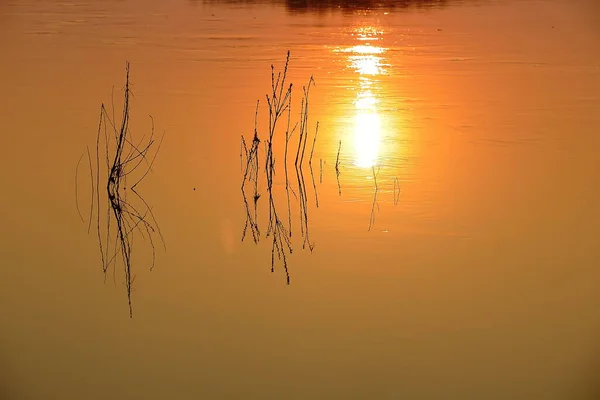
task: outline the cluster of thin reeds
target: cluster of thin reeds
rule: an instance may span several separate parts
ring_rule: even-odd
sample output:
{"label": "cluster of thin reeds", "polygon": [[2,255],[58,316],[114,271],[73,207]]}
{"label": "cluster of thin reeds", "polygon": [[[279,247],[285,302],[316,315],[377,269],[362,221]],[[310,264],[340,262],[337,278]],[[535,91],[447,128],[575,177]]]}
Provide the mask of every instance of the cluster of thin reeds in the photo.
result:
{"label": "cluster of thin reeds", "polygon": [[[165,245],[164,239],[150,206],[138,192],[138,187],[151,170],[161,145],[164,134],[157,145],[155,138],[154,121],[150,115],[151,127],[150,132],[134,143],[130,129],[130,103],[131,93],[129,75],[131,66],[126,62],[126,77],[121,122],[117,125],[112,105],[112,118],[103,103],[101,107],[96,142],[96,155],[95,172],[88,152],[92,180],[92,200],[88,230],[91,226],[94,210],[96,215],[96,230],[103,271],[105,275],[112,265],[114,273],[119,258],[123,264],[126,290],[130,317],[133,316],[131,294],[135,277],[132,271],[132,254],[134,239],[138,234],[149,242],[152,253],[151,270],[155,263],[155,235],[159,236],[161,243]],[[101,173],[102,169],[108,173]]]}
{"label": "cluster of thin reeds", "polygon": [[[309,97],[310,89],[314,82],[313,76],[311,76],[307,85],[302,87],[304,95],[301,104],[299,139],[295,162],[295,167],[298,180],[299,199],[300,211],[301,233],[303,240],[302,249],[307,247],[312,251],[315,245],[310,242],[309,234],[308,215],[308,205],[306,186],[302,169],[308,136],[309,134],[308,128],[309,102]],[[309,162],[309,166],[312,176],[312,151]],[[315,140],[318,133],[318,122],[315,129]]]}
{"label": "cluster of thin reeds", "polygon": [[[269,205],[269,218],[266,237],[272,237],[271,266],[271,271],[274,272],[275,268],[275,258],[281,260],[286,274],[286,279],[289,284],[290,278],[287,263],[286,251],[291,254],[292,252],[291,239],[291,223],[289,231],[278,215],[275,200],[273,194],[273,181],[275,173],[275,157],[273,151],[273,147],[274,137],[277,130],[278,123],[285,112],[288,111],[288,124],[286,132],[286,145],[293,131],[289,132],[289,126],[291,107],[292,84],[290,83],[285,90],[287,74],[289,63],[290,53],[288,50],[284,69],[282,74],[280,71],[275,79],[275,68],[271,64],[271,94],[266,94],[266,99],[269,111],[268,136],[266,143],[266,149],[265,172],[266,176]],[[286,158],[287,154],[283,157]]]}
{"label": "cluster of thin reeds", "polygon": [[[304,161],[309,132],[308,127],[309,93],[315,79],[311,76],[307,85],[303,87],[303,95],[299,122],[291,126],[292,92],[293,84],[286,82],[291,52],[288,51],[283,72],[275,73],[275,67],[271,65],[271,91],[266,96],[266,103],[269,111],[268,132],[264,147],[265,151],[264,174],[266,182],[269,211],[268,223],[265,236],[272,238],[271,269],[274,273],[276,260],[281,260],[286,274],[286,280],[289,285],[290,279],[287,262],[287,254],[292,254],[292,217],[290,191],[298,200],[300,205],[300,229],[303,240],[303,248],[308,247],[312,251],[314,246],[309,239],[307,193],[302,169]],[[241,189],[246,211],[246,221],[242,234],[243,242],[250,227],[255,244],[260,241],[257,213],[257,205],[260,195],[258,191],[260,175],[259,160],[260,141],[257,128],[259,101],[255,115],[255,125],[252,143],[249,147],[243,135],[241,141],[241,154],[243,175]],[[285,127],[285,144],[283,160],[288,217],[286,222],[281,218],[277,207],[273,189],[273,184],[276,173],[276,159],[274,151],[274,143],[279,136],[281,122],[287,112],[287,123]],[[293,133],[298,130],[299,134],[294,165],[298,182],[297,195],[290,184],[288,170],[288,151]],[[315,198],[318,208],[318,198],[312,170],[312,161],[318,128],[317,122],[309,163],[315,191]],[[245,189],[248,184],[252,184],[254,188],[254,201],[252,208],[248,202]]]}

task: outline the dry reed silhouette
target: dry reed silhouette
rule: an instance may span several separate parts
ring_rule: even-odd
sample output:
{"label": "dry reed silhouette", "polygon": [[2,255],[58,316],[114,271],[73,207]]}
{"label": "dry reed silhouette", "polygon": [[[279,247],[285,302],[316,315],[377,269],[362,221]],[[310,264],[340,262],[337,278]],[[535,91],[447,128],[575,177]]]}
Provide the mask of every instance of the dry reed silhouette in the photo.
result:
{"label": "dry reed silhouette", "polygon": [[[258,136],[257,126],[259,102],[256,109],[254,134],[252,145],[248,147],[243,135],[241,141],[241,150],[240,154],[243,176],[241,185],[242,195],[246,212],[246,222],[242,234],[242,241],[244,240],[249,226],[255,243],[259,243],[260,233],[257,223],[257,202],[259,197],[258,186],[259,179],[265,179],[268,197],[269,215],[268,224],[265,236],[272,238],[271,256],[271,272],[275,271],[276,259],[281,261],[286,274],[286,282],[290,284],[290,275],[288,269],[287,254],[293,254],[292,243],[292,212],[290,190],[300,204],[300,217],[301,234],[304,239],[303,248],[308,244],[311,251],[313,247],[308,238],[308,213],[306,205],[306,189],[302,169],[308,133],[308,97],[310,86],[315,83],[312,75],[309,81],[308,87],[303,87],[304,95],[301,105],[300,121],[291,127],[292,89],[294,84],[286,83],[290,58],[290,54],[288,50],[283,71],[276,73],[274,65],[271,65],[271,92],[265,96],[269,112],[268,129],[268,137],[264,140],[265,161],[264,168],[265,178],[259,178],[259,158],[260,140]],[[285,129],[285,144],[283,160],[288,217],[286,226],[278,211],[273,188],[277,162],[274,151],[274,143],[279,136],[276,132],[282,127],[280,122],[287,111],[287,123]],[[298,196],[294,191],[289,183],[288,162],[288,151],[291,138],[299,126],[299,137],[295,163],[298,180]],[[250,182],[254,184],[254,210],[252,210],[245,193],[245,186]],[[313,143],[313,150],[316,137]]]}
{"label": "dry reed silhouette", "polygon": [[247,181],[252,181],[254,184],[254,203],[256,203],[260,197],[258,190],[259,157],[258,159],[260,142],[258,135],[257,122],[258,124],[258,114],[260,101],[258,100],[256,106],[254,128],[254,133],[251,146],[248,148],[243,134],[241,138],[242,151],[240,155],[242,159],[242,153],[244,154],[246,161],[241,188],[243,189]]}
{"label": "dry reed silhouette", "polygon": [[260,231],[258,227],[257,220],[257,214],[256,201],[254,204],[254,212],[251,211],[250,206],[248,202],[244,187],[242,187],[241,190],[246,212],[246,221],[243,229],[242,236],[242,242],[246,235],[248,227],[250,227],[253,239],[255,243],[258,243],[260,239]]}
{"label": "dry reed silhouette", "polygon": [[[288,213],[288,228],[289,236],[292,237],[292,217],[290,197],[290,190],[295,198],[298,198],[296,194],[289,184],[289,178],[287,158],[288,152],[289,142],[293,134],[296,130],[298,126],[298,122],[295,123],[293,128],[290,131],[291,121],[292,97],[292,93],[290,90],[289,102],[287,110],[288,110],[288,114],[286,131],[285,136],[286,136],[284,154],[284,164],[285,186],[287,203]],[[289,51],[288,56],[289,58]]]}
{"label": "dry reed silhouette", "polygon": [[314,177],[312,166],[312,160],[318,132],[319,125],[318,121],[315,129],[315,133],[309,159],[309,167],[311,175],[311,178],[314,190],[315,196],[316,207],[318,208],[319,207],[318,194],[317,188]]}
{"label": "dry reed silhouette", "polygon": [[341,195],[341,187],[339,179],[340,173],[339,167],[340,163],[339,160],[341,148],[341,145],[342,143],[340,139],[339,143],[336,161],[335,167],[337,183],[338,185],[338,192],[340,197]]}
{"label": "dry reed silhouette", "polygon": [[[271,267],[273,273],[275,269],[275,257],[282,261],[286,276],[286,280],[289,285],[290,278],[287,264],[286,249],[291,255],[292,251],[290,233],[280,218],[277,212],[276,205],[273,195],[273,178],[275,174],[275,158],[273,152],[273,142],[278,123],[283,114],[288,111],[291,105],[291,95],[293,85],[290,83],[285,90],[287,74],[290,56],[290,52],[288,50],[283,73],[279,72],[275,79],[275,67],[271,64],[271,94],[266,95],[267,104],[269,109],[269,122],[268,127],[269,133],[269,137],[266,144],[266,150],[265,171],[267,182],[267,189],[269,196],[269,219],[266,237],[272,236]],[[286,143],[290,140],[286,131]]]}
{"label": "dry reed silhouette", "polygon": [[375,189],[373,199],[371,212],[369,226],[368,231],[370,231],[375,221],[375,209],[377,206],[377,211],[379,211],[379,206],[377,202],[378,187],[377,182],[377,176],[379,172],[379,167],[376,174],[375,169],[373,165],[372,169],[374,185]]}
{"label": "dry reed silhouette", "polygon": [[[260,195],[258,190],[259,168],[259,152],[260,140],[258,136],[258,131],[257,127],[259,106],[260,102],[258,100],[255,113],[254,130],[252,144],[249,149],[242,134],[241,143],[242,148],[240,158],[245,155],[245,167],[241,186],[241,190],[246,212],[246,221],[242,235],[242,242],[246,235],[248,226],[251,228],[252,236],[255,243],[258,243],[260,236],[260,232],[257,221],[257,205]],[[250,180],[253,184],[253,201],[254,213],[250,210],[245,191],[245,183]]]}
{"label": "dry reed silhouette", "polygon": [[[119,257],[123,263],[129,312],[131,318],[133,314],[131,294],[135,277],[132,271],[133,262],[132,255],[134,239],[137,233],[150,244],[152,255],[150,270],[154,268],[156,255],[154,238],[157,234],[166,250],[165,242],[151,207],[138,192],[138,188],[151,170],[163,140],[164,133],[156,146],[153,117],[150,115],[151,129],[148,138],[145,133],[138,142],[134,143],[130,129],[130,65],[127,61],[122,114],[121,122],[117,125],[114,116],[114,101],[112,105],[112,117],[108,115],[105,105],[101,105],[96,141],[96,156],[95,175],[92,167],[92,203],[90,216],[96,210],[96,230],[103,271],[105,275],[112,264],[114,273]],[[101,198],[106,194],[106,212],[101,212]],[[101,149],[103,145],[104,165],[101,165]],[[105,166],[107,171],[106,176],[100,172]],[[88,232],[91,225],[92,216],[89,218]],[[91,166],[91,160],[88,147],[88,158]],[[140,204],[134,205],[134,201]]]}
{"label": "dry reed silhouette", "polygon": [[300,212],[301,230],[301,235],[303,239],[303,250],[307,245],[311,253],[315,245],[310,242],[309,234],[308,217],[307,192],[302,168],[308,135],[309,97],[311,87],[314,83],[314,78],[311,76],[306,86],[302,86],[304,95],[301,104],[300,122],[299,131],[299,139],[295,162],[295,166],[298,184]]}

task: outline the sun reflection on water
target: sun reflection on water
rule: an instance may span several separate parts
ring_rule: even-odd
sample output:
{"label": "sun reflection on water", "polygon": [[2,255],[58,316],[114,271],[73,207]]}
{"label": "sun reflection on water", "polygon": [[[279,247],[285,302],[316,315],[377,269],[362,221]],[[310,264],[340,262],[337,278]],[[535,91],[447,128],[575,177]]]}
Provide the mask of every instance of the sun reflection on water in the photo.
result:
{"label": "sun reflection on water", "polygon": [[365,43],[341,50],[349,54],[348,59],[348,66],[359,74],[357,95],[354,104],[355,108],[354,135],[354,162],[357,167],[364,168],[370,168],[378,164],[378,159],[380,151],[382,131],[382,121],[377,109],[379,101],[377,94],[379,89],[376,76],[384,74],[382,54],[387,50],[382,47],[372,45],[370,41],[376,41],[381,33],[375,29],[370,27],[356,29],[356,37]]}
{"label": "sun reflection on water", "polygon": [[362,168],[369,168],[377,164],[377,159],[379,152],[380,141],[381,137],[380,133],[381,125],[380,119],[377,113],[367,112],[358,112],[355,118],[354,146],[355,150],[355,165]]}

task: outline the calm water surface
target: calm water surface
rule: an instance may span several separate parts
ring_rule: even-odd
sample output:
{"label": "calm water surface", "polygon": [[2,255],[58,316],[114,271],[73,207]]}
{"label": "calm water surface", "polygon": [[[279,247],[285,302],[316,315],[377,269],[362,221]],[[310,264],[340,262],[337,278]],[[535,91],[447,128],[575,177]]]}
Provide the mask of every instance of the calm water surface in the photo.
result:
{"label": "calm water surface", "polygon": [[[28,399],[594,399],[600,396],[600,209],[600,9],[594,1],[403,1],[394,6],[363,3],[349,9],[342,2],[130,1],[21,1],[0,2],[0,128],[0,178],[2,182],[0,237],[3,275],[0,286],[0,398]],[[166,250],[156,245],[156,267],[151,271],[152,248],[138,235],[133,250],[133,319],[129,318],[122,265],[104,276],[94,228],[87,230],[91,183],[86,155],[76,175],[76,165],[88,145],[93,153],[101,103],[121,105],[127,60],[131,62],[131,133],[138,139],[149,130],[151,113],[158,134],[166,133],[152,171],[139,186],[165,237]],[[311,166],[304,164],[306,215],[313,251],[304,250],[298,184],[293,163],[299,133],[289,143],[293,254],[288,254],[289,285],[280,259],[271,274],[271,237],[265,238],[269,212],[266,181],[260,180],[257,213],[261,241],[241,240],[246,214],[241,191],[240,138],[252,139],[256,101],[260,99],[258,132],[266,140],[268,115],[265,98],[271,83],[271,63],[280,71],[290,50],[288,80],[293,83],[292,124],[300,118],[302,88],[313,75],[316,84],[310,91],[307,154],[320,122]],[[289,229],[283,161],[285,132],[279,131],[273,142],[276,165],[273,194],[279,215]],[[260,145],[261,174],[266,154]],[[86,223],[77,214],[76,197]]]}

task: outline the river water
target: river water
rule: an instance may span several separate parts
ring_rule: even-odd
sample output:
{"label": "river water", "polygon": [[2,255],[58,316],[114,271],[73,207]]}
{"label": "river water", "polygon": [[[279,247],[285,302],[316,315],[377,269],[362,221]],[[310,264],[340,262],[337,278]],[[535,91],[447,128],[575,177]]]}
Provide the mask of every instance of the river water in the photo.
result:
{"label": "river water", "polygon": [[[600,267],[600,8],[593,0],[423,1],[370,2],[314,1],[16,1],[0,2],[0,129],[0,211],[0,246],[3,276],[0,285],[0,397],[11,399],[591,399],[600,397]],[[119,245],[117,222],[106,189],[116,144],[108,118],[120,128],[128,62],[131,94],[124,169],[137,165],[118,188],[123,195],[126,252]],[[272,140],[273,170],[267,169],[269,112],[266,96],[283,68],[290,53],[285,84],[292,83],[289,132],[299,122],[285,147],[288,112],[283,112]],[[258,165],[255,191],[252,175],[240,191],[253,137],[257,100]],[[295,166],[301,132],[306,141],[304,159]],[[108,135],[97,133],[102,103]],[[308,112],[302,115],[303,91],[310,83]],[[131,315],[127,293],[130,282]]]}

